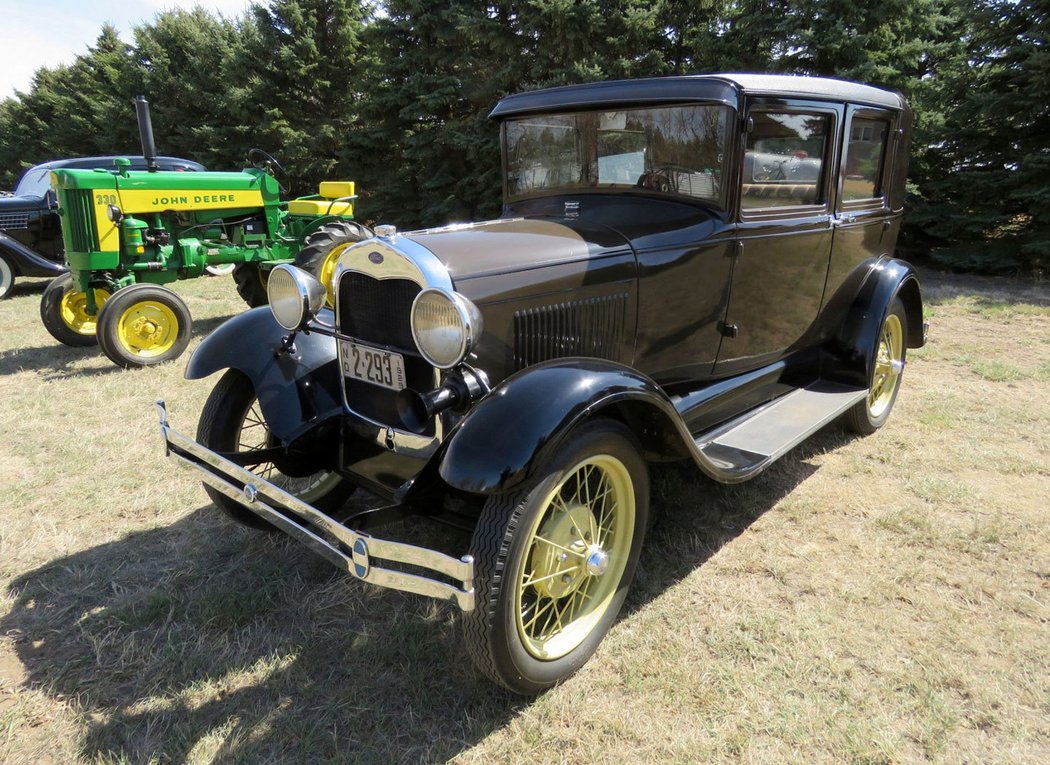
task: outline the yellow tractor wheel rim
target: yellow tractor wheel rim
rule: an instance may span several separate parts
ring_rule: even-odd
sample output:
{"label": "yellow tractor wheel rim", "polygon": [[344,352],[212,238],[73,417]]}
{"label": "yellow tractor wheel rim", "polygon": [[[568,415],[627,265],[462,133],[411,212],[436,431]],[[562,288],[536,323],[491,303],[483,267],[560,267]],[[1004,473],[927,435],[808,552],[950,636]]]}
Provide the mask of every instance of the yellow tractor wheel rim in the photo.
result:
{"label": "yellow tractor wheel rim", "polygon": [[899,317],[891,313],[887,318],[882,328],[876,353],[875,365],[868,398],[868,407],[872,417],[880,417],[891,405],[903,367],[903,330]]}
{"label": "yellow tractor wheel rim", "polygon": [[325,257],[321,265],[319,273],[319,278],[326,290],[326,302],[328,306],[334,308],[335,304],[334,279],[335,273],[339,258],[347,248],[357,242],[346,242],[333,247]]}
{"label": "yellow tractor wheel rim", "polygon": [[562,481],[546,496],[528,534],[525,552],[515,574],[515,600],[517,629],[523,645],[532,656],[542,660],[552,660],[564,656],[583,642],[610,608],[627,565],[633,541],[635,520],[635,495],[630,473],[621,461],[612,455],[598,455],[582,461],[566,473]]}
{"label": "yellow tractor wheel rim", "polygon": [[133,355],[143,357],[155,357],[161,355],[171,349],[177,341],[179,332],[179,321],[175,313],[169,306],[154,300],[146,300],[130,305],[120,317],[117,326],[117,338],[122,347]]}
{"label": "yellow tractor wheel rim", "polygon": [[96,331],[97,312],[110,296],[108,291],[98,288],[93,288],[96,308],[96,315],[87,314],[87,297],[86,292],[70,289],[63,294],[59,308],[59,312],[63,322],[70,329],[80,335],[94,336]]}

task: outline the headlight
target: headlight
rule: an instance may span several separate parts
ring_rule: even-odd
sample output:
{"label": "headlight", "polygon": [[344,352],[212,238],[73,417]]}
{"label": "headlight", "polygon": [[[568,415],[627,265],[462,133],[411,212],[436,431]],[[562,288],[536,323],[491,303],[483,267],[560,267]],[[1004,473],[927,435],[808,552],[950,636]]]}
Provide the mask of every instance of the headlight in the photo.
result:
{"label": "headlight", "polygon": [[286,264],[274,267],[270,272],[267,284],[267,292],[269,304],[274,317],[282,327],[293,331],[298,329],[315,316],[324,304],[326,292],[324,287],[315,277],[303,270]]}
{"label": "headlight", "polygon": [[411,325],[413,337],[419,351],[430,364],[438,368],[447,369],[461,362],[473,348],[482,332],[482,319],[479,309],[464,296],[438,289],[425,289],[414,299],[411,312]]}

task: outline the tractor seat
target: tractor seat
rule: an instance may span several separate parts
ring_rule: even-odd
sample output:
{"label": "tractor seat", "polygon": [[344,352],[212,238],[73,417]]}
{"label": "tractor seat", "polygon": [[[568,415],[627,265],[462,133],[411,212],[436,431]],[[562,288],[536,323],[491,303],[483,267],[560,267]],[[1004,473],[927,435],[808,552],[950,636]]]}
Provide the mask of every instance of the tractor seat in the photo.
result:
{"label": "tractor seat", "polygon": [[356,198],[354,181],[326,181],[319,184],[319,194],[288,201],[288,212],[293,215],[301,215],[314,217],[327,215],[346,216],[353,216],[353,203]]}

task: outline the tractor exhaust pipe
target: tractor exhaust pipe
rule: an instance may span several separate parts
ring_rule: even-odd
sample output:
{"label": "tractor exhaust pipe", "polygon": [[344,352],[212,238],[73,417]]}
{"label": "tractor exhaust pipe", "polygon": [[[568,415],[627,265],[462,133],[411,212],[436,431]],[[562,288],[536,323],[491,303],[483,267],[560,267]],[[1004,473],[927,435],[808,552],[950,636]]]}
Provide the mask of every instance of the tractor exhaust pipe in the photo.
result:
{"label": "tractor exhaust pipe", "polygon": [[137,95],[134,101],[135,105],[143,155],[149,172],[157,172],[158,168],[156,160],[157,155],[152,127],[149,103],[143,95]]}

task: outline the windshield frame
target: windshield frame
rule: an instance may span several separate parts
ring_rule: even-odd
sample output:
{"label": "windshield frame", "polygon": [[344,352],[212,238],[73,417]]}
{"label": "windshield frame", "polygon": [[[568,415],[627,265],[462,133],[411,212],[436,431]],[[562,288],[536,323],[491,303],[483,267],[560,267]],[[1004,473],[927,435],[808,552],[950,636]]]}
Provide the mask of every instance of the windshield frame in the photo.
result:
{"label": "windshield frame", "polygon": [[[727,180],[731,167],[736,109],[722,101],[712,100],[648,102],[635,102],[603,105],[585,109],[556,110],[515,115],[501,120],[500,133],[502,188],[504,205],[512,205],[528,200],[554,196],[606,194],[634,194],[696,204],[726,210],[731,200]],[[603,113],[620,112],[640,112],[692,107],[710,109],[719,113],[721,129],[719,159],[716,167],[712,168],[717,186],[717,196],[705,196],[644,187],[637,183],[607,183],[599,185],[577,185],[569,184],[539,188],[517,193],[511,193],[511,154],[508,139],[508,130],[512,124],[545,119],[571,118],[577,127],[580,119],[599,118]],[[587,148],[580,147],[584,177],[592,171],[600,172],[600,159],[608,159],[597,152],[602,128],[595,128],[593,140],[583,142]]]}

